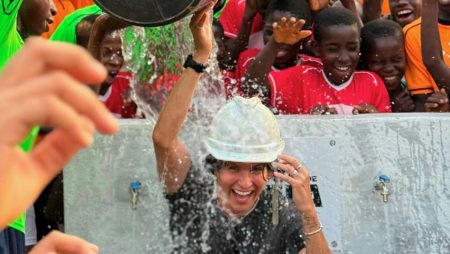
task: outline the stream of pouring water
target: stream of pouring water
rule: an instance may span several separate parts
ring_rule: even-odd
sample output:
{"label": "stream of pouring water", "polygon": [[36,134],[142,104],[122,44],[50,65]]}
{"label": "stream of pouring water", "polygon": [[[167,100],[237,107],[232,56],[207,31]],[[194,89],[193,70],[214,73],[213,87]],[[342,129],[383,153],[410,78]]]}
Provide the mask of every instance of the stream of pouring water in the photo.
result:
{"label": "stream of pouring water", "polygon": [[[160,84],[174,83],[172,78],[181,74],[183,70],[182,65],[187,56],[193,53],[193,40],[189,28],[190,17],[186,17],[180,21],[163,27],[146,28],[138,27],[130,27],[122,31],[123,53],[127,69],[133,74],[130,82],[131,92],[131,97],[138,107],[138,111],[144,114],[147,121],[154,127],[160,112],[170,92],[170,86]],[[202,167],[203,161],[207,154],[203,140],[213,117],[218,110],[225,102],[225,95],[223,83],[216,59],[215,52],[217,48],[215,45],[209,62],[207,72],[202,76],[197,88],[189,114],[180,136],[191,154],[192,161],[195,166]],[[204,232],[201,239],[206,243],[210,232]],[[208,172],[204,171],[205,177],[211,177]],[[150,90],[146,84],[154,84]],[[204,251],[208,251],[209,246],[205,245]],[[148,134],[151,135],[151,129]]]}

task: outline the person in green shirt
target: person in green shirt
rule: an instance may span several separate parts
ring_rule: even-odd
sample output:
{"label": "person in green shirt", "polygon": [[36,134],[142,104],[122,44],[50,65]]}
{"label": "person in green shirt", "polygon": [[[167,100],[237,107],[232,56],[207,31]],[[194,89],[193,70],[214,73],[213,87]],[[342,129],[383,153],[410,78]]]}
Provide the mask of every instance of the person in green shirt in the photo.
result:
{"label": "person in green shirt", "polygon": [[[42,190],[79,150],[91,146],[96,130],[104,134],[114,134],[118,129],[118,124],[105,107],[83,84],[99,83],[106,78],[106,70],[83,49],[64,43],[49,42],[39,38],[30,38],[28,43],[0,73],[0,109],[3,113],[0,117],[0,124],[3,128],[0,137],[0,230],[5,228],[9,222],[30,206]],[[53,231],[35,247],[29,254],[64,253],[99,253],[97,247],[79,238]],[[31,148],[34,131],[32,137],[26,138],[35,125],[51,126],[55,130],[47,136],[29,153],[25,153],[16,146],[22,142],[22,148],[27,149]],[[19,245],[10,246],[9,242],[17,239],[7,238],[14,234],[0,236],[0,253],[14,254],[20,251],[14,248]],[[48,68],[22,68],[31,63]],[[11,229],[9,233],[19,232]]]}
{"label": "person in green shirt", "polygon": [[53,17],[57,11],[51,8],[50,0],[0,0],[2,5],[0,9],[0,53],[0,71],[8,61],[22,46],[26,38],[31,35],[39,35],[47,31],[48,31],[48,25],[53,22]]}
{"label": "person in green shirt", "polygon": [[[32,35],[39,35],[44,32],[48,31],[48,25],[54,22],[52,17],[56,14],[56,10],[52,9],[50,0],[1,0],[2,7],[0,10],[0,50],[0,72],[10,58],[16,54],[23,45],[26,38]],[[8,228],[0,232],[0,254],[1,254],[3,249],[8,250],[10,254],[20,253],[24,253],[25,220],[26,215],[22,214],[19,218],[11,223]],[[26,152],[30,151],[38,134],[39,128],[35,127],[28,137],[21,143],[21,148]]]}
{"label": "person in green shirt", "polygon": [[221,14],[229,0],[218,0],[216,4],[213,9],[214,17],[213,15],[214,20],[218,20]]}
{"label": "person in green shirt", "polygon": [[0,49],[2,53],[0,55],[0,71],[8,60],[19,50],[23,43],[23,41],[17,29],[17,19],[20,6],[23,0],[12,0],[14,1],[6,0],[2,0],[2,6],[0,18]]}
{"label": "person in green shirt", "polygon": [[[102,10],[96,5],[92,5],[77,10],[66,16],[55,31],[50,38],[50,40],[55,41],[61,41],[79,45],[87,48],[88,36],[93,22],[98,15],[102,14]],[[88,24],[84,25],[85,21]],[[90,25],[89,27],[86,25]]]}

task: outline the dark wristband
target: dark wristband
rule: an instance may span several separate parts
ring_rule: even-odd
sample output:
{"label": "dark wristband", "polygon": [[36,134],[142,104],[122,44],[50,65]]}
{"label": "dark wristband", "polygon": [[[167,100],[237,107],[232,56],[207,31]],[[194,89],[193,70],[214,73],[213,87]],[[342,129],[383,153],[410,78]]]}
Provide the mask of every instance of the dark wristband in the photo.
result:
{"label": "dark wristband", "polygon": [[183,65],[184,68],[190,68],[192,69],[198,73],[203,73],[207,66],[199,63],[194,60],[192,55],[188,55],[188,56],[184,64]]}

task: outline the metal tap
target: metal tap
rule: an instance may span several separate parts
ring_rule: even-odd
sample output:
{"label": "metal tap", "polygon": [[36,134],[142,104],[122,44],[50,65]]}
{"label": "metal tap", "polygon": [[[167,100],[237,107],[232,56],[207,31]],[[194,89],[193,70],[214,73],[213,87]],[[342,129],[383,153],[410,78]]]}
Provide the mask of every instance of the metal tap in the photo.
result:
{"label": "metal tap", "polygon": [[133,181],[130,183],[131,197],[132,209],[135,210],[137,209],[137,204],[139,196],[141,189],[141,183],[138,181]]}
{"label": "metal tap", "polygon": [[390,183],[390,177],[386,175],[382,175],[378,176],[374,183],[374,187],[376,191],[379,191],[383,198],[383,202],[387,203],[388,201],[388,197],[390,194],[389,188],[388,187],[388,183]]}

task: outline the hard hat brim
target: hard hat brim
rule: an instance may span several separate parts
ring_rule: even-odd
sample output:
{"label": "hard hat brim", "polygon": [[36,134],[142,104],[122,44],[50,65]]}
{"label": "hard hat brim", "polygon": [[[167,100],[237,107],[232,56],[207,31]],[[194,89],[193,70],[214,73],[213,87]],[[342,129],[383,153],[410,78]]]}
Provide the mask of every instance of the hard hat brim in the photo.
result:
{"label": "hard hat brim", "polygon": [[236,149],[236,145],[233,146],[233,149],[224,149],[225,144],[217,140],[211,138],[207,138],[206,143],[207,148],[209,152],[216,158],[223,161],[241,162],[252,163],[268,163],[276,160],[278,155],[282,153],[284,149],[285,145],[283,139],[276,143],[262,146],[245,146],[240,149]]}

